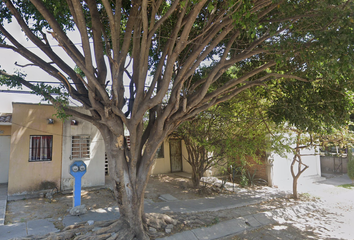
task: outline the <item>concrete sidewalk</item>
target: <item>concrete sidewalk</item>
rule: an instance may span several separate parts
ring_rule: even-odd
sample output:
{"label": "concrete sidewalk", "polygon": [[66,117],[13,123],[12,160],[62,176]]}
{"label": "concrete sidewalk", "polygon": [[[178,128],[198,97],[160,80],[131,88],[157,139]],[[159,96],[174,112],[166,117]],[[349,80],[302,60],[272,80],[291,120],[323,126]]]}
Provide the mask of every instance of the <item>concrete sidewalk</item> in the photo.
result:
{"label": "concrete sidewalk", "polygon": [[198,228],[178,233],[171,236],[166,237],[162,238],[158,238],[158,240],[189,240],[220,239],[228,236],[232,236],[243,232],[252,230],[268,225],[274,224],[277,222],[272,219],[272,212],[266,212],[264,213],[259,213],[225,221],[219,223],[211,226],[207,227]]}
{"label": "concrete sidewalk", "polygon": [[[287,192],[280,192],[279,189],[268,189],[256,191],[244,189],[238,189],[234,195],[221,195],[214,197],[204,198],[192,200],[178,200],[166,202],[159,202],[155,203],[147,200],[145,203],[145,209],[146,213],[153,212],[161,213],[166,212],[184,212],[184,213],[208,211],[216,211],[220,210],[246,206],[262,202],[271,198],[279,197],[283,197]],[[269,225],[274,224],[274,212],[261,212],[255,214],[247,215],[226,221],[220,222],[209,227],[203,227],[182,232],[161,239],[168,240],[184,240],[217,239],[235,235]],[[58,219],[38,219],[16,224],[0,226],[0,240],[7,240],[13,238],[34,235],[44,235],[48,233],[58,231],[52,223]],[[347,202],[352,199],[352,195],[338,195],[342,192],[347,192],[350,190],[335,187],[330,185],[336,185],[346,183],[350,180],[345,176],[336,176],[335,178],[326,180],[319,183],[301,184],[299,187],[301,192],[310,192],[315,196],[319,193],[327,198],[331,199],[335,196],[340,196],[343,200]],[[81,222],[86,222],[90,220],[96,221],[116,219],[120,216],[118,207],[110,207],[103,209],[98,209],[94,211],[90,211],[86,214],[81,216],[73,216],[67,215],[62,221],[65,226]],[[350,235],[342,239],[352,239]],[[352,224],[348,224],[348,227],[352,228]]]}
{"label": "concrete sidewalk", "polygon": [[[160,213],[167,212],[185,212],[218,211],[218,210],[235,208],[255,204],[267,200],[270,196],[275,197],[280,195],[268,194],[264,193],[260,194],[255,194],[247,191],[239,194],[218,196],[191,200],[181,200],[166,202],[159,202],[155,203],[150,201],[145,201],[145,212],[149,213],[152,212]],[[58,219],[41,219],[37,220],[31,220],[26,222],[15,224],[0,226],[0,240],[33,235],[43,235],[52,232],[58,231],[52,223]],[[209,228],[194,229],[193,232],[181,233],[181,235],[177,234],[177,237],[181,236],[182,237],[186,234],[204,234],[205,237],[209,234],[215,234],[212,236],[221,236],[221,232],[227,233],[231,231],[229,234],[233,233],[235,229],[246,229],[258,227],[265,223],[263,221],[269,221],[264,215],[256,214],[255,216],[251,215],[244,219],[240,218],[220,223],[215,225],[215,229]],[[74,224],[91,220],[96,221],[101,221],[105,220],[116,219],[120,216],[118,207],[110,207],[103,209],[98,209],[94,211],[88,211],[88,213],[81,216],[75,216],[67,215],[62,221],[65,226],[68,226]],[[190,239],[188,238],[175,238],[178,239]],[[247,226],[246,222],[252,224]],[[213,239],[211,238],[203,238],[204,239]],[[237,224],[238,228],[234,228]]]}
{"label": "concrete sidewalk", "polygon": [[8,190],[7,184],[0,184],[0,226],[4,225],[6,211],[7,199],[7,188]]}

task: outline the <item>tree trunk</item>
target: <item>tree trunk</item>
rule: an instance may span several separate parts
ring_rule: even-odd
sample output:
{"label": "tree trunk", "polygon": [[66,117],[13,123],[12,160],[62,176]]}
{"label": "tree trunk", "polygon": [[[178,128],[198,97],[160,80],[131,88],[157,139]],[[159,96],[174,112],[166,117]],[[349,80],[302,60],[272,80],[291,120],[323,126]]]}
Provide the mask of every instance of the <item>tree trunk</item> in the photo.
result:
{"label": "tree trunk", "polygon": [[[302,160],[299,149],[297,149],[297,152],[294,157],[293,161],[291,165],[291,172],[293,179],[293,195],[294,199],[298,199],[298,195],[297,186],[298,180],[303,172],[309,167],[306,164],[302,163]],[[297,172],[295,175],[294,166],[297,161],[298,165],[297,168],[298,168]],[[303,164],[303,168],[301,170],[301,167]]]}
{"label": "tree trunk", "polygon": [[133,197],[131,201],[128,201],[128,205],[124,204],[123,202],[119,200],[126,190],[123,188],[119,182],[115,182],[115,196],[118,201],[118,205],[121,216],[120,219],[128,223],[129,227],[134,234],[137,239],[149,239],[145,232],[143,219],[145,218],[144,215],[144,192],[140,193],[136,191],[133,191],[132,194]]}
{"label": "tree trunk", "polygon": [[298,193],[297,189],[298,177],[294,177],[296,178],[293,178],[293,197],[294,199],[298,199]]}
{"label": "tree trunk", "polygon": [[200,187],[199,186],[200,182],[200,178],[201,178],[200,174],[197,168],[198,167],[192,166],[192,183],[194,188]]}
{"label": "tree trunk", "polygon": [[[159,145],[160,139],[154,139],[153,144],[146,144],[145,148],[143,152],[136,149],[137,145],[129,150],[124,139],[123,131],[120,132],[121,134],[114,133],[107,128],[101,131],[104,139],[107,153],[109,168],[109,175],[114,181],[114,193],[119,207],[120,215],[120,220],[126,223],[128,227],[117,231],[127,231],[127,228],[130,233],[129,236],[134,236],[133,238],[141,240],[149,239],[148,235],[145,233],[145,229],[144,194],[147,184],[151,167],[153,163],[153,157]],[[131,135],[131,145],[132,143],[132,137],[136,137]],[[134,156],[134,153],[140,152]]]}
{"label": "tree trunk", "polygon": [[269,187],[273,187],[274,185],[273,181],[274,181],[273,165],[273,163],[268,162],[267,165],[267,177],[268,185]]}

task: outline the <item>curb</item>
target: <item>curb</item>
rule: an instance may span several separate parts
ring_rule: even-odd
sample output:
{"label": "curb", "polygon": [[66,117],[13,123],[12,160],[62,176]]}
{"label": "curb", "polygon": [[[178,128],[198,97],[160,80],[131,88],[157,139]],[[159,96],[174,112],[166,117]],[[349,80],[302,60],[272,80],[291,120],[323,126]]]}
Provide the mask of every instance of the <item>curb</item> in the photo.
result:
{"label": "curb", "polygon": [[182,232],[166,237],[155,239],[158,240],[203,240],[221,239],[230,236],[236,235],[245,231],[253,230],[269,225],[275,224],[276,222],[272,217],[272,212],[264,212],[260,213],[249,215],[226,221],[224,221],[209,227],[198,228]]}
{"label": "curb", "polygon": [[4,225],[6,212],[7,200],[0,200],[0,226],[3,226]]}

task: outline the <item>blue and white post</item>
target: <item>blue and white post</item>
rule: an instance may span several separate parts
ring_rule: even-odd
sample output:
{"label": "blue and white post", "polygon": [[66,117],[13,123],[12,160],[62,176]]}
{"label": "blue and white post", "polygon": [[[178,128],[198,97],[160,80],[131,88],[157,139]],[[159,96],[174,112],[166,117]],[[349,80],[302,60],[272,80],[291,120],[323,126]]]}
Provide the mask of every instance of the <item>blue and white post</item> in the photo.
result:
{"label": "blue and white post", "polygon": [[73,192],[73,207],[80,206],[81,204],[81,180],[82,176],[86,173],[87,169],[87,168],[86,164],[82,161],[76,161],[70,165],[70,173],[74,178],[75,180]]}

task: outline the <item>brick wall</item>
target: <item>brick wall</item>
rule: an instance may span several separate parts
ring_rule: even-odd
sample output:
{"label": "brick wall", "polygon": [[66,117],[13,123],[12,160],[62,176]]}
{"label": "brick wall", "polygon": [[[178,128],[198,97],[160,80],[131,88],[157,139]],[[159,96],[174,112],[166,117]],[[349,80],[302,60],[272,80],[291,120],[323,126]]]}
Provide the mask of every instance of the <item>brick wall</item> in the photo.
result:
{"label": "brick wall", "polygon": [[251,176],[253,175],[255,170],[256,170],[256,173],[255,178],[260,178],[265,180],[268,181],[267,170],[267,164],[264,157],[261,158],[260,161],[256,162],[252,157],[248,157],[247,160],[248,164],[246,167],[246,169],[250,172]]}

